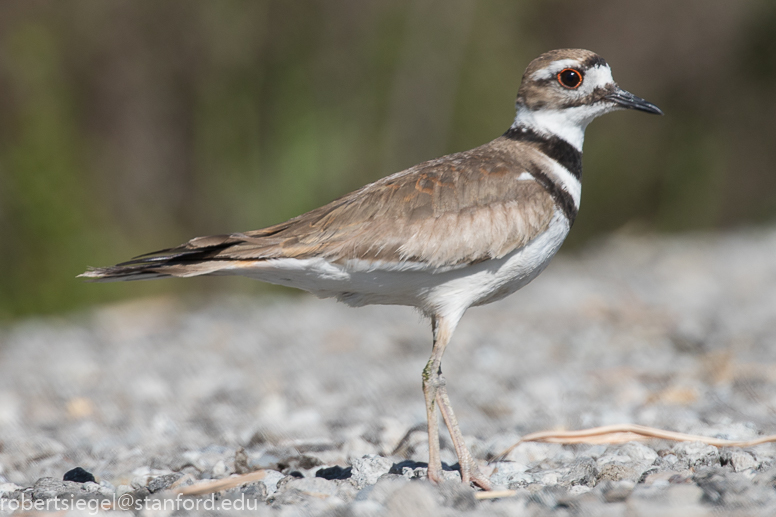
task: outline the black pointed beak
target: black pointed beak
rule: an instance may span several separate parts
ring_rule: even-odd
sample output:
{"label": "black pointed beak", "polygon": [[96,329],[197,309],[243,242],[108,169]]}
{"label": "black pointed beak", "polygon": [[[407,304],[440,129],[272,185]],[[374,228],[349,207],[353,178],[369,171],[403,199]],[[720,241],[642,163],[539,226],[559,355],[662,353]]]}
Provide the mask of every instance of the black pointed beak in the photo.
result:
{"label": "black pointed beak", "polygon": [[653,114],[663,115],[663,112],[655,105],[622,89],[617,87],[615,91],[605,96],[606,99],[625,109],[633,109]]}

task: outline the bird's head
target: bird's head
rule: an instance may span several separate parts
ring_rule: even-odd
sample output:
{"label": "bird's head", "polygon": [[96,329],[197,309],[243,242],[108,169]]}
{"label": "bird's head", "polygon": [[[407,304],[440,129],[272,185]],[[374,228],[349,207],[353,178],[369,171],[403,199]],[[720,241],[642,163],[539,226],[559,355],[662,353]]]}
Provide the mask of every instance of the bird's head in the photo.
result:
{"label": "bird's head", "polygon": [[609,112],[621,109],[634,109],[650,113],[662,115],[662,111],[655,105],[620,88],[614,80],[609,66],[604,59],[591,51],[580,49],[559,49],[543,54],[531,62],[524,73],[516,101],[517,113],[513,127],[526,126],[541,132],[555,135],[562,138],[581,150],[586,126],[595,118]]}

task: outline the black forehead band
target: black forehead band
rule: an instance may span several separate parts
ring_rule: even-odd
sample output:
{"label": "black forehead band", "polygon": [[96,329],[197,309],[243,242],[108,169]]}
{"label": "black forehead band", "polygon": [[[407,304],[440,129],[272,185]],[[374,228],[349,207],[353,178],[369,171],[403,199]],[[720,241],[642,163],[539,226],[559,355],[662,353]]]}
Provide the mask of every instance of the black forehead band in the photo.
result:
{"label": "black forehead band", "polygon": [[608,66],[605,60],[599,56],[595,55],[589,57],[581,63],[581,67],[585,70],[599,66]]}

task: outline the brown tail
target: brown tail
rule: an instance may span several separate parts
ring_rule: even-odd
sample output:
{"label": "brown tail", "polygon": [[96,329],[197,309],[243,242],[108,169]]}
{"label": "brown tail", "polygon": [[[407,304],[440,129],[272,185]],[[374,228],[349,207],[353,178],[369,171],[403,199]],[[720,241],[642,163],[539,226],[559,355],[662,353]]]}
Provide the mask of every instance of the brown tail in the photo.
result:
{"label": "brown tail", "polygon": [[[190,249],[191,241],[185,245],[150,253],[136,257],[129,261],[118,264],[114,266],[98,268],[90,268],[78,277],[90,281],[101,282],[142,280],[171,277],[186,277],[212,274],[234,264],[233,260],[218,259],[215,255],[231,244],[221,243],[213,245],[208,245],[195,249]],[[223,236],[212,236],[215,238]]]}

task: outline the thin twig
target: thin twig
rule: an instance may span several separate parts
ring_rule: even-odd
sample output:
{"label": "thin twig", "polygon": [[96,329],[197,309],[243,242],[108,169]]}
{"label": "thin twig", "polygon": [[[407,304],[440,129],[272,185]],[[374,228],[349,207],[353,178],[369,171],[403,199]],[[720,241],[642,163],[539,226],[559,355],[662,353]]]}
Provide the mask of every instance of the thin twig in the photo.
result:
{"label": "thin twig", "polygon": [[633,424],[619,424],[576,431],[548,431],[533,433],[524,436],[516,443],[498,455],[496,459],[503,459],[521,443],[532,441],[554,443],[573,444],[586,443],[591,444],[616,443],[653,438],[675,441],[696,441],[719,447],[750,447],[766,443],[776,442],[776,435],[765,436],[754,440],[742,441],[728,440],[698,435],[694,435],[664,430]]}
{"label": "thin twig", "polygon": [[205,495],[225,490],[243,485],[249,483],[262,480],[266,475],[266,470],[260,470],[241,475],[231,476],[227,478],[215,480],[210,480],[176,489],[173,492],[180,495],[189,496]]}
{"label": "thin twig", "polygon": [[475,499],[480,500],[492,499],[501,498],[512,497],[516,495],[518,491],[512,490],[498,490],[496,491],[480,491],[475,493]]}

